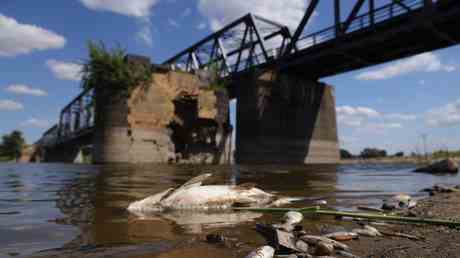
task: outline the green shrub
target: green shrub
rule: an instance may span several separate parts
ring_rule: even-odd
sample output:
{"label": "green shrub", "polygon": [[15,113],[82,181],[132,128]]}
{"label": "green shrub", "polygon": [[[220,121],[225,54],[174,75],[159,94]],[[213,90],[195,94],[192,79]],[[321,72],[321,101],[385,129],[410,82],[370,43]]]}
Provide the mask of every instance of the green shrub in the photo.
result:
{"label": "green shrub", "polygon": [[89,58],[83,65],[82,74],[82,87],[85,89],[93,88],[110,89],[110,92],[117,94],[120,96],[129,96],[135,87],[149,84],[152,79],[151,64],[135,63],[137,62],[129,63],[125,61],[126,51],[119,46],[108,50],[102,42],[98,42],[98,43],[90,41],[88,44]]}

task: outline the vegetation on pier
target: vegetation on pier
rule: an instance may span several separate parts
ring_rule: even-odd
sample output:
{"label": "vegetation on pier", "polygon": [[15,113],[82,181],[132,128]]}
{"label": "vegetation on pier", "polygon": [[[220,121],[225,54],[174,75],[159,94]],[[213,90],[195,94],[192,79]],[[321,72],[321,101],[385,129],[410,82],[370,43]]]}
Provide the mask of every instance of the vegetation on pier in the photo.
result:
{"label": "vegetation on pier", "polygon": [[129,96],[135,87],[149,84],[152,80],[152,76],[151,65],[139,62],[126,62],[126,51],[119,46],[109,50],[102,42],[93,42],[91,40],[88,44],[89,58],[83,65],[82,87],[85,89],[93,88],[110,89],[110,92],[118,95],[119,96]]}

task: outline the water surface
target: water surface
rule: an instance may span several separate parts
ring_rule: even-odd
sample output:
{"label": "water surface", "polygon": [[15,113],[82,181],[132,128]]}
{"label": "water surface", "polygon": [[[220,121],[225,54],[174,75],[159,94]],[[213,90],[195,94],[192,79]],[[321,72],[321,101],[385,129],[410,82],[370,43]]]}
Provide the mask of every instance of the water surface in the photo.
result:
{"label": "water surface", "polygon": [[[357,205],[380,206],[383,199],[398,193],[405,192],[417,197],[423,197],[419,190],[437,183],[460,184],[460,177],[456,175],[437,176],[410,172],[414,167],[407,165],[358,165],[294,167],[258,166],[167,166],[158,165],[139,167],[90,166],[53,164],[30,165],[0,164],[0,257],[8,257],[18,255],[29,255],[39,251],[58,248],[65,250],[98,246],[113,247],[150,245],[150,254],[142,257],[234,257],[235,253],[230,250],[214,247],[200,243],[197,239],[201,239],[208,233],[218,230],[230,232],[246,242],[256,242],[261,239],[252,229],[256,221],[269,221],[273,219],[271,215],[252,213],[228,214],[200,214],[180,213],[141,218],[130,215],[124,210],[129,203],[160,191],[172,186],[176,186],[201,173],[215,173],[215,183],[239,183],[256,182],[260,188],[286,196],[305,198],[291,205],[297,207],[308,206],[320,199],[327,200],[331,206],[342,209],[354,209]],[[183,243],[199,243],[189,245]]]}

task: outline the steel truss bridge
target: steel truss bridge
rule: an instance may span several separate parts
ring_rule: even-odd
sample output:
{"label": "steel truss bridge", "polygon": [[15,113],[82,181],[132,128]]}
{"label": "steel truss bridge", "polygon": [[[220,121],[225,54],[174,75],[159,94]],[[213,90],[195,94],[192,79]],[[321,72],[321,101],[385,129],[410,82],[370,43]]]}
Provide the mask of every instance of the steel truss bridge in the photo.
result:
{"label": "steel truss bridge", "polygon": [[[235,21],[164,62],[170,68],[193,73],[199,70],[215,69],[220,77],[233,78],[242,74],[254,67],[263,68],[269,67],[285,71],[300,72],[314,79],[330,76],[402,58],[429,51],[456,45],[460,40],[460,0],[355,0],[349,13],[344,14],[342,4],[351,0],[333,0],[332,16],[334,17],[334,25],[309,34],[307,25],[317,11],[320,0],[310,0],[304,16],[295,32],[291,33],[290,29],[284,25],[250,13]],[[63,109],[61,113],[58,128],[58,141],[66,141],[90,132],[94,124],[94,114],[93,89],[82,93]]]}

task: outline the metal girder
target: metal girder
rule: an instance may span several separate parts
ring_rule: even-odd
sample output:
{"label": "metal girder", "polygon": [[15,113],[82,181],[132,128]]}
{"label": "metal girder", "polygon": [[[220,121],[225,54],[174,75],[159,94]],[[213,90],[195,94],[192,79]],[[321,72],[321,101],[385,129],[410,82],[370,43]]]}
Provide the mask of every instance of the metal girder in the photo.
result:
{"label": "metal girder", "polygon": [[358,1],[354,6],[351,12],[348,17],[343,24],[342,29],[342,33],[345,33],[348,29],[350,25],[357,16],[358,13],[365,2],[367,0],[358,0]]}
{"label": "metal girder", "polygon": [[293,49],[304,30],[306,25],[307,25],[313,15],[315,10],[319,3],[319,0],[311,0],[311,1],[302,20],[299,25],[294,34],[289,45],[287,47],[285,51],[284,55],[289,55]]}
{"label": "metal girder", "polygon": [[405,9],[407,10],[405,11],[409,11],[412,9],[410,8],[400,0],[393,0],[392,2],[404,8]]}
{"label": "metal girder", "polygon": [[61,112],[58,125],[58,136],[61,141],[66,139],[71,138],[76,135],[85,130],[94,126],[94,100],[93,96],[94,92],[94,88],[86,90],[69,103]]}
{"label": "metal girder", "polygon": [[288,27],[281,24],[256,15],[249,14],[242,17],[228,25],[163,63],[179,69],[183,69],[189,72],[201,69],[206,69],[212,65],[217,65],[219,76],[228,76],[233,73],[254,65],[264,63],[272,59],[267,48],[270,45],[274,45],[276,49],[285,46],[271,43],[281,37],[280,42],[287,42],[291,37]]}

